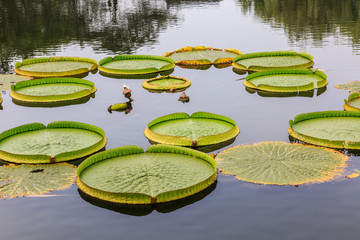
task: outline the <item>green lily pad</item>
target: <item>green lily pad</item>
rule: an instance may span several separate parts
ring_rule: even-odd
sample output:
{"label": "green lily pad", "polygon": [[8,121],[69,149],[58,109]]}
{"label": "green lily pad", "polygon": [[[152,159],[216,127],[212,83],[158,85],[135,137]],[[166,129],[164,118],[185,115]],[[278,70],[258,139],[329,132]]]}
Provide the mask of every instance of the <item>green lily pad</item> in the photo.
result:
{"label": "green lily pad", "polygon": [[149,79],[143,82],[142,85],[145,89],[157,91],[170,91],[174,92],[177,90],[183,90],[189,87],[190,87],[191,83],[188,79],[172,76],[168,75],[170,76],[163,76],[155,78]]}
{"label": "green lily pad", "polygon": [[302,70],[273,70],[258,72],[248,75],[244,83],[245,86],[251,88],[264,91],[275,92],[293,92],[310,91],[316,88],[321,88],[327,85],[327,76],[323,72],[319,71],[314,71],[307,69]]}
{"label": "green lily pad", "polygon": [[31,77],[23,76],[12,74],[0,74],[0,91],[4,91],[9,90],[11,89],[11,85],[16,83],[20,81],[24,81],[32,79]]}
{"label": "green lily pad", "polygon": [[350,111],[360,111],[360,93],[353,93],[349,95],[348,100],[345,100],[345,104],[344,106],[345,110]]}
{"label": "green lily pad", "polygon": [[261,71],[279,69],[303,69],[308,68],[314,65],[313,58],[310,54],[302,52],[298,53],[293,51],[276,51],[274,52],[263,52],[244,54],[234,58],[232,66],[238,70],[257,71]]}
{"label": "green lily pad", "polygon": [[12,86],[12,90],[9,95],[17,102],[44,103],[66,102],[70,102],[78,99],[87,98],[91,95],[97,90],[93,82],[77,78],[45,78],[19,82]]}
{"label": "green lily pad", "polygon": [[185,113],[177,113],[166,115],[156,119],[149,123],[144,134],[150,140],[154,142],[174,145],[187,146],[202,146],[220,143],[236,137],[240,131],[235,122],[229,118],[220,115],[204,112],[196,112],[190,116]]}
{"label": "green lily pad", "polygon": [[108,201],[115,202],[133,204],[146,204],[166,202],[186,197],[196,193],[211,185],[216,179],[217,175],[216,166],[216,162],[208,155],[195,150],[179,147],[163,145],[153,145],[148,148],[146,152],[141,148],[136,146],[126,146],[113,149],[93,155],[80,164],[78,168],[78,176],[77,183],[80,189],[89,195],[98,198]]}
{"label": "green lily pad", "polygon": [[32,123],[24,125],[5,131],[0,134],[0,158],[9,162],[24,163],[49,163],[67,161],[87,156],[100,150],[106,146],[106,139],[103,130],[95,126],[89,124],[65,121],[57,121],[51,123],[46,127],[40,123]]}
{"label": "green lily pad", "polygon": [[74,76],[84,74],[97,69],[97,61],[87,58],[73,57],[46,57],[42,58],[27,59],[22,61],[15,64],[15,72],[22,75],[36,77],[55,77]]}
{"label": "green lily pad", "polygon": [[328,181],[334,179],[343,169],[346,166],[347,156],[338,152],[328,149],[312,146],[308,146],[300,144],[293,144],[281,142],[262,142],[257,144],[236,146],[232,148],[226,149],[216,157],[220,171],[225,174],[229,174],[236,175],[237,179],[254,183],[280,185],[298,185],[307,183],[322,182]]}
{"label": "green lily pad", "polygon": [[184,66],[197,66],[204,65],[219,64],[223,64],[232,63],[232,59],[242,54],[242,52],[238,50],[234,49],[226,49],[224,50],[215,48],[200,46],[192,47],[188,46],[183,48],[182,48],[172,52],[165,53],[164,56],[173,59],[177,65]]}
{"label": "green lily pad", "polygon": [[349,90],[351,92],[360,92],[360,81],[354,81],[347,83],[343,84],[335,85],[336,88],[341,89]]}
{"label": "green lily pad", "polygon": [[102,59],[99,63],[99,72],[108,76],[135,75],[142,75],[146,74],[157,73],[172,70],[175,66],[175,65],[172,59],[165,57],[149,55],[118,55],[113,58],[109,57]]}
{"label": "green lily pad", "polygon": [[327,147],[350,149],[360,149],[360,112],[346,111],[326,111],[322,112],[305,113],[295,116],[294,121],[290,120],[289,134],[293,137],[304,142]]}
{"label": "green lily pad", "polygon": [[75,182],[76,174],[76,167],[70,164],[65,163],[51,164],[33,165],[28,164],[16,165],[13,164],[1,166],[0,169],[0,198],[13,198],[25,196],[32,196],[47,193],[51,191],[64,189],[70,186]]}

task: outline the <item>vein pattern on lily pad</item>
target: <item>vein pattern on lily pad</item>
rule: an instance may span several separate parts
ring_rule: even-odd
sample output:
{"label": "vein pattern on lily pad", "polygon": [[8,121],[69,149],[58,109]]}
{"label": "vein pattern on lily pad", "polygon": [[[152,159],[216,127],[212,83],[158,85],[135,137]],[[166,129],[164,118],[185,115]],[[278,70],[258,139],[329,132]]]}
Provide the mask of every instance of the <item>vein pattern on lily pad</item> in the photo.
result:
{"label": "vein pattern on lily pad", "polygon": [[134,146],[126,146],[113,149],[93,155],[80,164],[78,171],[78,184],[79,188],[89,195],[109,201],[136,204],[147,204],[174,200],[188,196],[200,191],[213,183],[217,177],[216,168],[216,163],[209,155],[190,149],[179,147],[163,145],[155,145],[149,147],[145,153],[140,147]]}
{"label": "vein pattern on lily pad", "polygon": [[323,72],[319,71],[314,71],[307,69],[302,70],[275,70],[263,71],[254,73],[247,76],[243,84],[247,87],[259,90],[267,91],[272,92],[290,92],[309,91],[315,88],[320,88],[326,86],[327,82],[327,76]]}
{"label": "vein pattern on lily pad", "polygon": [[290,120],[289,134],[295,138],[308,143],[327,147],[351,149],[360,149],[360,112],[350,111],[326,111],[322,112],[305,113],[295,116],[294,121]]}
{"label": "vein pattern on lily pad", "polygon": [[156,119],[149,123],[147,128],[144,133],[147,138],[154,142],[174,145],[187,146],[202,146],[220,143],[236,137],[240,131],[235,122],[231,119],[220,115],[203,112],[196,112],[190,116],[185,113],[176,113],[167,115]]}
{"label": "vein pattern on lily pad", "polygon": [[9,90],[11,89],[11,85],[16,83],[20,81],[24,81],[32,79],[31,77],[17,75],[15,74],[0,74],[0,91],[4,91]]}
{"label": "vein pattern on lily pad", "polygon": [[88,58],[72,57],[45,57],[43,58],[26,59],[21,62],[17,62],[15,65],[15,72],[19,74],[27,76],[40,77],[60,77],[77,75],[87,73],[90,71],[97,69],[97,61]]}
{"label": "vein pattern on lily pad", "polygon": [[336,88],[341,89],[349,90],[351,92],[360,92],[360,81],[354,81],[347,83],[343,84],[335,85]]}
{"label": "vein pattern on lily pad", "polygon": [[76,167],[70,164],[64,163],[50,164],[35,165],[27,164],[17,165],[11,164],[0,167],[0,198],[12,198],[24,196],[32,196],[46,193],[51,191],[63,189],[68,187],[74,183],[76,176]]}
{"label": "vein pattern on lily pad", "polygon": [[338,176],[346,165],[347,156],[338,152],[328,149],[312,146],[307,146],[300,144],[293,144],[281,142],[264,142],[256,144],[236,146],[232,148],[226,149],[216,157],[218,166],[222,173],[235,175],[240,180],[256,183],[264,184],[283,185],[298,185],[307,183],[322,182],[331,180]]}
{"label": "vein pattern on lily pad", "polygon": [[40,123],[33,123],[24,125],[5,131],[0,134],[0,158],[10,162],[25,163],[48,163],[66,161],[84,157],[100,150],[106,145],[106,139],[103,131],[98,127],[83,123],[62,121],[49,123],[47,127]]}
{"label": "vein pattern on lily pad", "polygon": [[164,56],[168,57],[174,60],[177,65],[202,65],[221,64],[232,63],[232,59],[242,54],[242,52],[238,50],[234,49],[226,49],[224,50],[215,48],[200,46],[192,47],[188,46],[183,48],[182,48],[175,51],[164,54]]}
{"label": "vein pattern on lily pad", "polygon": [[36,102],[42,103],[51,102],[62,102],[71,101],[88,97],[92,94],[97,90],[93,82],[77,78],[44,78],[40,79],[36,79],[27,81],[23,81],[16,84],[12,86],[12,90],[9,95],[16,101],[23,102],[37,103]]}
{"label": "vein pattern on lily pad", "polygon": [[165,57],[149,55],[118,55],[113,58],[109,57],[105,58],[99,61],[99,70],[100,72],[110,76],[127,75],[140,75],[145,74],[156,73],[171,70],[175,67],[175,65],[172,59]]}
{"label": "vein pattern on lily pad", "polygon": [[299,53],[292,51],[276,51],[274,52],[262,52],[243,54],[239,56],[234,58],[232,66],[236,69],[240,70],[257,71],[261,71],[278,69],[303,69],[311,67],[314,63],[313,58],[310,54],[303,52]]}

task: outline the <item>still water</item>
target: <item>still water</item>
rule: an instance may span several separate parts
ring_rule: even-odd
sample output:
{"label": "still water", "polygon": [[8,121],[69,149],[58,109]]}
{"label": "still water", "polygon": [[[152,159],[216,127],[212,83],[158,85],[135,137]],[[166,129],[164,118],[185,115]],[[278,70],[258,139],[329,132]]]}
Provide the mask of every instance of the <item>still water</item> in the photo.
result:
{"label": "still water", "polygon": [[[188,78],[193,84],[185,93],[190,97],[190,103],[183,103],[177,100],[181,93],[151,93],[142,88],[142,80],[109,78],[96,74],[89,74],[85,79],[93,81],[98,89],[96,97],[83,104],[51,108],[35,108],[16,105],[12,102],[8,91],[1,93],[4,100],[0,114],[0,132],[30,122],[48,123],[57,120],[69,120],[89,123],[101,127],[105,132],[108,139],[107,149],[130,144],[146,148],[150,145],[143,133],[148,123],[155,118],[174,112],[187,112],[206,111],[228,116],[236,122],[240,129],[240,134],[230,146],[267,141],[280,141],[289,142],[288,121],[298,114],[306,112],[343,109],[343,99],[348,97],[348,91],[336,89],[333,85],[360,80],[360,1],[354,0],[221,0],[122,0],[70,0],[54,1],[0,0],[0,73],[13,73],[14,62],[27,58],[43,56],[77,56],[93,58],[98,61],[105,57],[120,54],[146,54],[161,55],[185,46],[203,45],[219,48],[236,48],[246,53],[262,51],[283,50],[307,51],[314,56],[315,67],[325,70],[329,82],[326,91],[313,93],[303,96],[281,97],[267,96],[247,92],[242,83],[245,76],[234,73],[231,67],[220,69],[212,67],[207,70],[193,70],[176,67],[172,75]],[[204,192],[185,200],[155,208],[132,209],[101,203],[79,193],[76,184],[65,190],[53,192],[44,197],[26,197],[0,201],[0,239],[34,240],[49,239],[260,239],[353,239],[360,235],[360,178],[350,179],[340,179],[332,182],[294,187],[266,186],[237,181],[234,177],[219,174],[217,182]],[[126,101],[121,92],[124,83],[133,89],[133,110],[128,114],[118,112],[108,113],[107,106]],[[360,157],[352,155],[347,170],[360,169]]]}

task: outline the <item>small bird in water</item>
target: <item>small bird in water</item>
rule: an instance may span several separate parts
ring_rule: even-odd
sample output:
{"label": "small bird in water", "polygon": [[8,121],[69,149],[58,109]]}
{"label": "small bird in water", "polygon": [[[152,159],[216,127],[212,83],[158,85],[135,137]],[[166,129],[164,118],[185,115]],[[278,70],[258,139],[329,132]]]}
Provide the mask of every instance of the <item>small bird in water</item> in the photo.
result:
{"label": "small bird in water", "polygon": [[128,86],[124,84],[123,87],[123,95],[131,101],[133,101],[133,99],[131,97],[131,92],[132,92],[130,88],[129,86],[128,88]]}

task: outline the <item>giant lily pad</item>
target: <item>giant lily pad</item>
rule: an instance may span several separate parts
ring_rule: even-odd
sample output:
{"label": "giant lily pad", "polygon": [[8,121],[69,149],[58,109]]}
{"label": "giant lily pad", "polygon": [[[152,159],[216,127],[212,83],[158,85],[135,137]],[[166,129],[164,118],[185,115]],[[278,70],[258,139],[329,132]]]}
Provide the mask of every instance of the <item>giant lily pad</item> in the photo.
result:
{"label": "giant lily pad", "polygon": [[12,90],[9,95],[17,102],[36,103],[45,103],[66,102],[70,102],[79,99],[87,98],[91,95],[97,90],[93,82],[77,78],[45,78],[41,79],[37,79],[26,81],[19,82],[15,85],[12,86]]}
{"label": "giant lily pad", "polygon": [[360,93],[353,93],[349,95],[348,100],[345,100],[345,102],[344,106],[345,110],[350,111],[360,111]]}
{"label": "giant lily pad", "polygon": [[313,58],[310,54],[302,52],[298,53],[293,51],[276,51],[274,52],[263,52],[244,54],[234,58],[232,66],[237,70],[242,71],[242,70],[255,71],[261,71],[278,69],[303,69],[311,67],[314,63]]}
{"label": "giant lily pad", "polygon": [[336,88],[341,89],[349,90],[351,92],[360,92],[360,81],[354,81],[347,83],[343,84],[335,85]]}
{"label": "giant lily pad", "polygon": [[4,91],[9,90],[11,89],[11,85],[16,83],[20,81],[24,81],[32,79],[31,77],[24,76],[12,74],[0,74],[0,91]]}
{"label": "giant lily pad", "polygon": [[271,92],[293,92],[310,91],[316,88],[321,88],[327,85],[327,76],[323,72],[319,71],[314,71],[307,69],[303,70],[273,70],[258,72],[248,75],[244,83],[245,86],[253,89]]}
{"label": "giant lily pad", "polygon": [[97,62],[93,59],[77,57],[44,57],[42,58],[26,59],[21,62],[17,62],[15,65],[15,72],[22,75],[36,77],[55,77],[74,76],[84,74],[97,69]]}
{"label": "giant lily pad", "polygon": [[202,146],[220,143],[236,137],[240,131],[235,122],[230,118],[215,114],[204,112],[196,112],[190,116],[185,113],[176,113],[163,116],[150,122],[144,133],[147,138],[153,142],[184,146]]}
{"label": "giant lily pad", "polygon": [[93,155],[80,164],[78,168],[78,176],[77,183],[80,189],[91,196],[112,202],[126,203],[131,204],[146,204],[166,202],[182,198],[196,193],[211,185],[216,179],[217,175],[216,166],[216,162],[208,155],[195,150],[179,147],[163,145],[153,145],[148,148],[146,152],[141,148],[136,146],[126,146],[113,149]]}
{"label": "giant lily pad", "polygon": [[99,61],[99,69],[100,73],[108,76],[135,75],[141,75],[155,73],[172,70],[175,66],[175,65],[172,59],[165,57],[149,55],[118,55],[113,58],[109,57],[105,58]]}
{"label": "giant lily pad", "polygon": [[49,123],[47,127],[40,123],[32,123],[24,125],[5,131],[0,134],[0,158],[9,162],[24,163],[49,163],[67,161],[84,157],[100,150],[105,147],[107,141],[103,130],[95,126],[88,124],[76,122],[62,121],[57,121]]}
{"label": "giant lily pad", "polygon": [[24,196],[32,196],[47,193],[51,191],[64,189],[70,186],[74,183],[76,176],[76,167],[70,164],[65,163],[34,165],[28,164],[16,165],[12,164],[6,165],[0,167],[0,198],[12,198]]}
{"label": "giant lily pad", "polygon": [[163,76],[155,78],[149,79],[143,82],[142,86],[146,89],[156,91],[170,91],[174,92],[179,90],[183,90],[189,87],[190,87],[191,83],[188,79],[172,76],[168,75],[170,76]]}
{"label": "giant lily pad", "polygon": [[168,52],[163,55],[172,59],[173,59],[177,65],[184,66],[194,66],[218,64],[225,64],[232,63],[232,59],[242,54],[242,52],[238,50],[234,49],[226,49],[224,50],[215,48],[200,46],[192,47],[188,46],[183,48],[182,48],[172,52]]}
{"label": "giant lily pad", "polygon": [[306,113],[295,116],[294,121],[290,120],[289,134],[293,137],[304,142],[327,147],[350,149],[360,149],[360,112],[346,111],[326,111],[322,112],[318,112]]}
{"label": "giant lily pad", "polygon": [[308,146],[300,144],[293,144],[281,142],[264,142],[252,145],[242,145],[227,149],[217,155],[216,159],[221,172],[225,174],[233,174],[240,180],[256,183],[264,184],[285,185],[298,185],[307,183],[322,182],[334,179],[343,169],[348,158],[347,156],[338,152],[328,149],[312,146]]}

